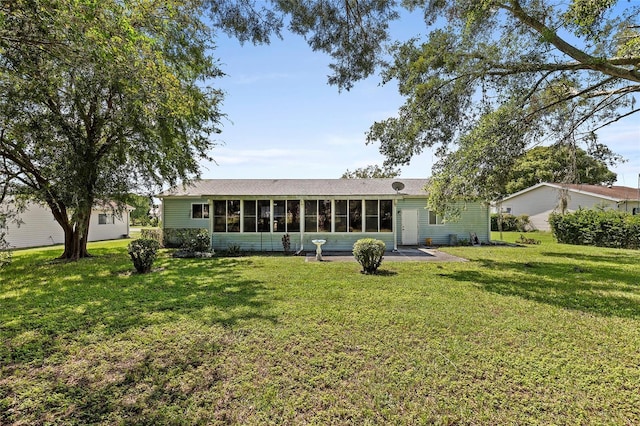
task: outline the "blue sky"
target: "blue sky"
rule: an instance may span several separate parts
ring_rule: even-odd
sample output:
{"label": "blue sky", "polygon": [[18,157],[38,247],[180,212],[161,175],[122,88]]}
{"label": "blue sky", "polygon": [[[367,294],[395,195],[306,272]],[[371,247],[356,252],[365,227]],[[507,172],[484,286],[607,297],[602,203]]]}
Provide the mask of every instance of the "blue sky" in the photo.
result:
{"label": "blue sky", "polygon": [[[212,83],[226,92],[222,110],[227,116],[218,139],[220,143],[211,153],[217,164],[203,163],[203,178],[339,178],[347,169],[351,170],[371,164],[382,164],[383,159],[376,145],[365,145],[365,133],[373,122],[392,116],[403,102],[393,82],[381,87],[378,75],[359,82],[350,91],[338,92],[337,88],[327,84],[330,59],[327,55],[312,51],[301,37],[286,34],[284,40],[275,39],[267,46],[240,45],[237,41],[222,35],[217,41],[216,56],[221,58],[221,69],[228,75]],[[625,119],[599,132],[601,140],[629,161],[612,169],[619,175],[617,184],[636,187],[640,170],[640,116]],[[434,155],[430,149],[402,168],[401,177],[430,177]],[[394,24],[396,37],[407,38],[425,29],[418,18]]]}

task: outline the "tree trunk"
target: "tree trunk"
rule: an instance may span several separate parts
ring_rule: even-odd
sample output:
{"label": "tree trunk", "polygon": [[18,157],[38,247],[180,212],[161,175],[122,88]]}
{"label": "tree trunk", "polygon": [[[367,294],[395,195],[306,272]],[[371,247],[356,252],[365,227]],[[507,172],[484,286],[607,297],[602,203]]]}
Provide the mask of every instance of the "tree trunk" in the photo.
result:
{"label": "tree trunk", "polygon": [[68,220],[62,222],[58,221],[64,230],[65,236],[65,246],[63,254],[60,257],[60,259],[73,260],[77,260],[81,258],[90,257],[90,255],[87,250],[89,224],[91,212],[91,207],[82,209],[84,211],[79,211],[74,214],[74,220]]}

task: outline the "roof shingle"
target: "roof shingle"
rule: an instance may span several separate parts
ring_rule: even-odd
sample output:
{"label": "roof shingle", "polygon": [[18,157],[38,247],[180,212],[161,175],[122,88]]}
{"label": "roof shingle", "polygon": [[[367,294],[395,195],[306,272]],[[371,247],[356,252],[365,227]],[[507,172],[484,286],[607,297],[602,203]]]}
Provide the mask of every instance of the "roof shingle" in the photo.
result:
{"label": "roof shingle", "polygon": [[407,196],[426,196],[425,187],[429,179],[405,179],[397,178],[395,179],[205,179],[196,181],[185,187],[180,185],[162,192],[158,197],[187,196],[280,196],[284,197],[307,196],[387,196],[396,195],[396,191],[392,187],[392,182],[401,182],[406,186],[397,193]]}

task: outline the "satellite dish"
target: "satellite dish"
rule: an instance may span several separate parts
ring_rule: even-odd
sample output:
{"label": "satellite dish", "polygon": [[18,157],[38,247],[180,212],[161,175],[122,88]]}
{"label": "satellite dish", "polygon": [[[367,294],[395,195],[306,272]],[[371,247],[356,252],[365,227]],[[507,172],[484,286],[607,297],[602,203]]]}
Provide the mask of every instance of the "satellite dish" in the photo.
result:
{"label": "satellite dish", "polygon": [[402,182],[396,181],[392,183],[392,187],[396,192],[401,190],[405,188],[405,186]]}

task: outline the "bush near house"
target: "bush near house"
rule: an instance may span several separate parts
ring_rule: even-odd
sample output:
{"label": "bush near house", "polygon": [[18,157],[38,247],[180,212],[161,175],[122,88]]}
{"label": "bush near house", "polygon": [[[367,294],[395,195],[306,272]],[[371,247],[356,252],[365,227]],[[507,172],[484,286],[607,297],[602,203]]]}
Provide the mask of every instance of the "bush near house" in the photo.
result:
{"label": "bush near house", "polygon": [[157,256],[157,252],[160,247],[159,243],[155,240],[149,239],[139,239],[131,242],[128,247],[128,252],[133,262],[135,268],[138,273],[147,273],[151,271],[151,268]]}
{"label": "bush near house", "polygon": [[580,209],[575,212],[562,215],[555,213],[550,215],[549,220],[553,234],[559,243],[582,245],[590,245],[602,247],[625,248],[636,249],[640,248],[640,216],[635,216],[628,213],[611,210],[602,210]]}
{"label": "bush near house", "polygon": [[383,241],[370,238],[357,240],[353,248],[353,254],[355,258],[362,267],[362,272],[366,274],[374,274],[380,265],[383,259],[384,252],[386,247]]}
{"label": "bush near house", "polygon": [[507,232],[526,232],[531,230],[531,226],[530,221],[528,215],[521,215],[517,216],[509,214],[504,213],[501,215],[497,213],[491,214],[491,231],[499,231],[499,219],[502,215],[502,231]]}
{"label": "bush near house", "polygon": [[[171,248],[183,248],[192,241],[196,239],[199,234],[204,234],[208,235],[208,230],[204,228],[199,229],[197,228],[165,228],[163,234],[164,247]],[[209,240],[206,244],[210,244]]]}
{"label": "bush near house", "polygon": [[162,229],[156,228],[152,228],[154,229],[141,229],[140,234],[141,238],[144,239],[149,239],[156,240],[161,248],[164,247],[164,241]]}

